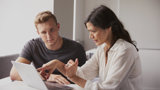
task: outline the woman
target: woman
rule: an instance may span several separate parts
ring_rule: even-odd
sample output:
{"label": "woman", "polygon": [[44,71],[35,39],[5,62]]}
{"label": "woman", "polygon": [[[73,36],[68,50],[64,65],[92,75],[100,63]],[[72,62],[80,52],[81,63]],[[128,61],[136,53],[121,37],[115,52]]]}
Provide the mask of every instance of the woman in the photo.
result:
{"label": "woman", "polygon": [[[124,28],[122,24],[118,19],[114,13],[115,12],[111,11],[107,6],[102,5],[97,8],[93,10],[87,19],[85,23],[85,25],[88,30],[90,35],[89,36],[95,43],[98,47],[96,52],[92,57],[91,59],[86,62],[83,66],[77,69],[78,61],[78,59],[74,60],[76,61],[71,60],[66,64],[62,63],[57,60],[52,61],[44,65],[43,66],[43,67],[39,69],[41,71],[41,75],[46,77],[47,78],[56,68],[76,84],[87,90],[141,90],[141,73],[142,75],[140,60],[137,47],[134,44],[131,39],[129,34]],[[47,74],[46,75],[45,70],[49,70],[49,74]],[[93,80],[96,77],[100,78],[97,81]]]}

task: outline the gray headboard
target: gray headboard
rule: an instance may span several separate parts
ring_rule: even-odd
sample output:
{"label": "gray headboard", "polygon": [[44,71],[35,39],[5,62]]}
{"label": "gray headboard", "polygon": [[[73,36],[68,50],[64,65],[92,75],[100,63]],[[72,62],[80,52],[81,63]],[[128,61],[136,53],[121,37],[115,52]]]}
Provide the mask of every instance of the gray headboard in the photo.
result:
{"label": "gray headboard", "polygon": [[2,56],[0,58],[0,79],[5,77],[9,76],[10,70],[12,66],[11,61],[12,60],[16,60],[16,58],[20,55],[18,54],[14,54],[10,55]]}

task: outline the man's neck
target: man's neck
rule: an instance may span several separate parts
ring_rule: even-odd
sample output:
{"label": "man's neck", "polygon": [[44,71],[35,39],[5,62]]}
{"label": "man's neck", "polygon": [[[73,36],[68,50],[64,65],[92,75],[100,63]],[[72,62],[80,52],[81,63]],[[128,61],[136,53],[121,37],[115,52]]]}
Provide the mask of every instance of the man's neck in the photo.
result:
{"label": "man's neck", "polygon": [[50,50],[57,50],[61,48],[63,44],[63,40],[62,37],[59,37],[55,44],[51,46],[46,47]]}

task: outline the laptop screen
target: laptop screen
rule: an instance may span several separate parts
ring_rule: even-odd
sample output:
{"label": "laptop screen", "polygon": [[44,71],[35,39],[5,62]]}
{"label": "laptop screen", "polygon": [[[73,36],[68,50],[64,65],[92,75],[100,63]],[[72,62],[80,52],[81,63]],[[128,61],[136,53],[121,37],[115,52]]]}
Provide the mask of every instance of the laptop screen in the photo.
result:
{"label": "laptop screen", "polygon": [[61,85],[57,83],[53,82],[49,82],[45,81],[42,80],[39,74],[35,68],[32,64],[26,64],[18,62],[12,61],[11,61],[13,65],[14,66],[21,77],[24,83],[29,86],[35,88],[39,90],[73,90],[73,88],[65,85]]}

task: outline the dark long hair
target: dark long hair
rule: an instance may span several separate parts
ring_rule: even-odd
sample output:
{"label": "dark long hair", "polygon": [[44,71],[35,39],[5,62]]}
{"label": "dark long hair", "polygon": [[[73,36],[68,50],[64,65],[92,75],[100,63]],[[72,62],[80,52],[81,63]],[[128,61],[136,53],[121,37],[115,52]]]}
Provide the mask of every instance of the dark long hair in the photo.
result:
{"label": "dark long hair", "polygon": [[123,25],[117,17],[112,10],[107,7],[103,5],[100,6],[94,9],[88,17],[86,21],[85,22],[85,27],[87,22],[91,22],[95,27],[100,27],[98,28],[106,29],[110,27],[111,27],[113,36],[111,44],[111,46],[120,38],[125,40],[130,43],[134,45],[138,52],[138,49],[132,40],[128,32],[124,27]]}

